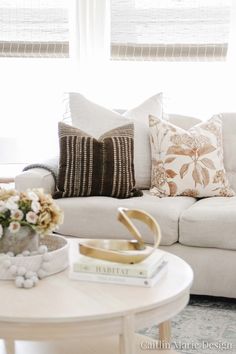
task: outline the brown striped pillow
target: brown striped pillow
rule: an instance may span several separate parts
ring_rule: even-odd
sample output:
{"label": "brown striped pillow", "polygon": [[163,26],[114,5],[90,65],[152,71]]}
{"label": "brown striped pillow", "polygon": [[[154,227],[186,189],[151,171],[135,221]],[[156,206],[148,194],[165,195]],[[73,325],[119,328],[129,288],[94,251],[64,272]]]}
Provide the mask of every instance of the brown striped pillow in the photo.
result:
{"label": "brown striped pillow", "polygon": [[114,129],[103,134],[98,140],[79,129],[60,122],[59,125],[59,133],[60,155],[58,183],[57,190],[54,196],[56,198],[70,197],[103,196],[108,196],[118,198],[125,198],[142,195],[141,191],[135,189],[134,167],[133,160],[134,130],[133,124],[128,124]]}

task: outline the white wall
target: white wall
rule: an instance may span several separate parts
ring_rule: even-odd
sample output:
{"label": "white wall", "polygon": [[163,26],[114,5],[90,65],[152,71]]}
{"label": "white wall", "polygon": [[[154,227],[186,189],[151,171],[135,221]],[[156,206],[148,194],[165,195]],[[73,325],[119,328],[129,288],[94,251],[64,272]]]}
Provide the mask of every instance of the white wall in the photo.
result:
{"label": "white wall", "polygon": [[57,59],[58,60],[0,59],[0,136],[12,136],[18,139],[24,162],[30,161],[36,161],[55,154],[57,150],[57,123],[62,117],[62,95],[64,91],[73,90],[79,90],[95,101],[111,108],[129,108],[155,93],[163,91],[165,99],[164,104],[166,112],[179,113],[196,116],[205,119],[209,118],[212,114],[223,111],[236,111],[235,87],[236,77],[236,66],[226,62],[218,63],[200,63],[124,62],[111,62],[101,67],[95,67],[87,72],[78,73],[77,69],[73,68],[69,60]]}
{"label": "white wall", "polygon": [[[98,71],[90,72],[90,79],[84,79],[86,92],[94,99],[111,107],[131,107],[147,97],[160,91],[164,91],[164,102],[165,110],[170,113],[177,113],[196,116],[203,119],[206,119],[215,113],[222,111],[236,111],[235,87],[236,77],[236,66],[223,62],[218,63],[210,62],[200,63],[184,62],[113,62]],[[94,77],[97,77],[96,83],[94,85]]]}
{"label": "white wall", "polygon": [[[57,123],[62,117],[61,103],[62,99],[62,94],[66,87],[68,81],[70,81],[69,68],[69,62],[63,59],[54,60],[34,59],[36,60],[24,59],[0,59],[0,95],[1,99],[0,108],[0,137],[14,137],[17,141],[17,145],[21,150],[21,157],[15,162],[25,162],[38,160],[47,156],[54,155],[57,149]],[[1,160],[1,151],[0,153],[0,162]]]}

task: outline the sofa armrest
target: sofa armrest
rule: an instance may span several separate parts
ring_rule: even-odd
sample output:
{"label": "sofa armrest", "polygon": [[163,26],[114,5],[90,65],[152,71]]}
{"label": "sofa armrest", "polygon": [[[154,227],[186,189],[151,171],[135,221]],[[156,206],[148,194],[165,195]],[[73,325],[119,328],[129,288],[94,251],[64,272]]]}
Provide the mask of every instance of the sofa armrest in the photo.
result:
{"label": "sofa armrest", "polygon": [[34,188],[43,188],[45,193],[48,193],[53,194],[55,190],[55,181],[53,177],[52,173],[45,169],[41,168],[33,168],[31,169],[23,172],[15,177],[15,186],[18,191],[23,191],[29,188],[29,189]]}

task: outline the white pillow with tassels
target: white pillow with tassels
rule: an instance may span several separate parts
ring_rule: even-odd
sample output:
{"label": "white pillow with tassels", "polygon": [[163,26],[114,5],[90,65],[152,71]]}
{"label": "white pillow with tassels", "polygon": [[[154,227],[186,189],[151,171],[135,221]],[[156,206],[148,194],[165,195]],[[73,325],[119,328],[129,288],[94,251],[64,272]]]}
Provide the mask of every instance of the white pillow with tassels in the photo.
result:
{"label": "white pillow with tassels", "polygon": [[134,123],[134,163],[136,187],[140,189],[149,189],[151,181],[151,153],[149,135],[148,118],[150,114],[162,117],[162,92],[151,97],[133,109],[127,111],[122,115],[92,102],[79,93],[67,93],[66,101],[66,117],[71,119],[73,126],[85,131],[89,134],[97,138],[107,131],[117,127],[129,123],[127,122]]}

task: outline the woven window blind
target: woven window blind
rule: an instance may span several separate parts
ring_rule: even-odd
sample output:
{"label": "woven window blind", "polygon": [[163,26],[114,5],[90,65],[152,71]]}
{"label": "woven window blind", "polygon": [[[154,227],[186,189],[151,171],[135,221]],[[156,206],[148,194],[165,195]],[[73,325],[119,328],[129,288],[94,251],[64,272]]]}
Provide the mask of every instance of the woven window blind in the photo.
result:
{"label": "woven window blind", "polygon": [[69,57],[69,41],[68,0],[0,0],[0,57]]}
{"label": "woven window blind", "polygon": [[224,60],[227,56],[230,21],[231,0],[111,0],[111,58],[115,60],[150,60],[181,61],[196,60],[200,61],[219,60]]}

